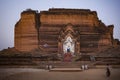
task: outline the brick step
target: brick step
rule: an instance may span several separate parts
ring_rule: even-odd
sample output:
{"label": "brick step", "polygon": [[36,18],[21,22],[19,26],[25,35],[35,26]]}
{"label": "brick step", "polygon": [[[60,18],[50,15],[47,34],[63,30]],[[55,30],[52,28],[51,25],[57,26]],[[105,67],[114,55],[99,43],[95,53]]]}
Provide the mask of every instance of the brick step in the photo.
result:
{"label": "brick step", "polygon": [[[62,62],[60,63],[56,63],[50,64],[55,68],[79,68],[84,64],[80,62]],[[86,64],[88,65],[88,61]]]}
{"label": "brick step", "polygon": [[49,70],[51,72],[78,72],[82,71],[81,68],[54,68]]}
{"label": "brick step", "polygon": [[54,66],[54,68],[80,68],[82,66],[73,65],[67,66],[69,65],[65,65],[61,66]]}
{"label": "brick step", "polygon": [[[51,65],[55,68],[80,68],[81,66],[86,64],[87,65],[89,66],[87,67],[93,67],[96,62],[86,61],[81,61],[79,62],[49,62],[45,64],[44,63],[44,66],[49,65]],[[41,64],[42,65],[43,67],[43,64]]]}

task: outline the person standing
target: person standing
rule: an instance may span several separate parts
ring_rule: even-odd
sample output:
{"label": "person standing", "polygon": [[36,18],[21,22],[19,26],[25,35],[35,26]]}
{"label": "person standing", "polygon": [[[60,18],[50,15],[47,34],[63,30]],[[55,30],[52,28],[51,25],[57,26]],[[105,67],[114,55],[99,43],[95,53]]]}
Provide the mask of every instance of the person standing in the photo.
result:
{"label": "person standing", "polygon": [[109,65],[107,65],[106,72],[106,76],[109,77],[110,77],[111,73],[109,67]]}

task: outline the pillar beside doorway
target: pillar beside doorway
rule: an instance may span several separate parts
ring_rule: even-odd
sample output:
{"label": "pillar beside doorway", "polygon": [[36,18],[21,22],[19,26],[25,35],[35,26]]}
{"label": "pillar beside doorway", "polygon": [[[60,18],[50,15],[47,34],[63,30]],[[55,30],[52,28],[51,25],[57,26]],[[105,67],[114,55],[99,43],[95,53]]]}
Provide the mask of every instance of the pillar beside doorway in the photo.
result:
{"label": "pillar beside doorway", "polygon": [[76,55],[80,53],[80,42],[76,42],[75,51]]}

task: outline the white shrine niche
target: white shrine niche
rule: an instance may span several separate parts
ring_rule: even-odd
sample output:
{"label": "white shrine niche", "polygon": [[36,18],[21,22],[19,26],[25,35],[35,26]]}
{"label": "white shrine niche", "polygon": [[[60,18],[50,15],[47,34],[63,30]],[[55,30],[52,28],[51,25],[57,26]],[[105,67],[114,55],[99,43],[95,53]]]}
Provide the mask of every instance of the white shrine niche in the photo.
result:
{"label": "white shrine niche", "polygon": [[71,37],[69,35],[63,43],[63,50],[64,54],[68,52],[69,52],[73,55],[74,55],[75,49],[75,43]]}

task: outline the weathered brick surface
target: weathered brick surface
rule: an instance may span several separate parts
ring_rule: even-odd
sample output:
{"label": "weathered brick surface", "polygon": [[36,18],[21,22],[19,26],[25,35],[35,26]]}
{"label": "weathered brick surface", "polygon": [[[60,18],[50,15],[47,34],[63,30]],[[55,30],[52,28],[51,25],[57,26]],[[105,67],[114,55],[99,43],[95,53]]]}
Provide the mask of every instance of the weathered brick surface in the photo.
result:
{"label": "weathered brick surface", "polygon": [[21,51],[30,51],[34,49],[38,48],[38,35],[36,27],[36,12],[34,11],[30,11],[32,12],[24,12],[21,14],[21,18],[17,24],[16,23],[15,30],[15,48]]}
{"label": "weathered brick surface", "polygon": [[[17,23],[15,27],[15,48],[21,51],[30,51],[38,48],[42,51],[48,53],[62,53],[62,41],[68,34],[72,35],[75,40],[76,51],[74,52],[78,53],[83,52],[81,53],[87,52],[85,53],[94,52],[113,45],[113,30],[114,26],[113,25],[107,26],[101,21],[99,19],[96,12],[95,11],[91,11],[88,9],[56,9],[52,8],[54,9],[50,9],[47,11],[42,11],[39,13],[38,13],[34,11],[26,11],[22,12],[21,17],[21,18]],[[38,15],[40,16],[35,16]],[[69,27],[70,26],[72,27]]]}

